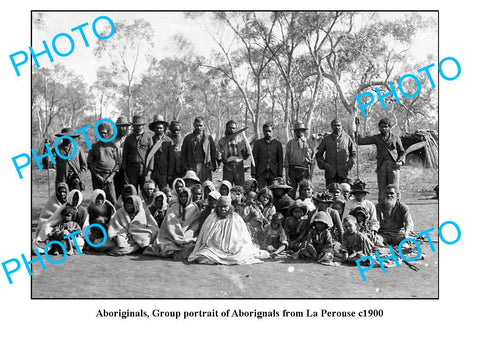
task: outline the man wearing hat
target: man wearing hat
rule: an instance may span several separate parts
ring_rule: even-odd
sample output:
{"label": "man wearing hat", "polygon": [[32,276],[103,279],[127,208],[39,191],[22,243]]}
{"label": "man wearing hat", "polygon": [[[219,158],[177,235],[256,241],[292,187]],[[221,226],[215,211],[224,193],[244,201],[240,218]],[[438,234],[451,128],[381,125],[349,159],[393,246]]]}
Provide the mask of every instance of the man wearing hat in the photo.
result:
{"label": "man wearing hat", "polygon": [[[378,125],[380,132],[379,134],[372,136],[362,137],[358,134],[357,141],[358,145],[366,145],[375,144],[377,151],[377,170],[378,196],[379,202],[383,200],[385,187],[390,184],[395,184],[399,190],[399,184],[400,166],[404,164],[400,159],[405,151],[402,144],[401,139],[390,131],[391,125],[389,118],[384,118],[380,120]],[[358,128],[360,123],[358,119],[355,121],[357,128],[357,133],[359,133]]]}
{"label": "man wearing hat", "polygon": [[253,145],[252,153],[255,163],[254,167],[252,163],[251,172],[251,176],[258,181],[259,190],[266,186],[272,185],[274,177],[283,177],[283,148],[281,142],[273,138],[274,127],[272,123],[267,123],[263,125],[263,130],[264,138],[255,141]]}
{"label": "man wearing hat", "polygon": [[227,180],[234,185],[244,186],[245,182],[245,178],[244,161],[250,157],[250,153],[245,141],[240,134],[235,134],[237,128],[237,124],[234,120],[230,120],[226,123],[225,136],[218,141],[217,153],[218,151],[217,160],[223,163],[223,180]]}
{"label": "man wearing hat", "polygon": [[122,168],[123,168],[127,184],[132,184],[138,191],[143,185],[145,178],[145,166],[147,154],[153,145],[153,140],[149,135],[145,133],[144,128],[145,122],[143,117],[136,115],[132,118],[133,133],[128,136],[127,137],[124,144],[122,160]]}
{"label": "man wearing hat", "polygon": [[164,119],[162,115],[156,115],[153,120],[153,122],[149,124],[149,129],[154,132],[154,136],[152,138],[154,144],[151,150],[148,152],[146,160],[146,179],[152,179],[160,190],[173,181],[175,161],[174,147],[173,142],[165,133],[168,123]]}
{"label": "man wearing hat", "polygon": [[319,146],[315,157],[319,168],[325,171],[326,186],[328,186],[332,183],[343,183],[348,181],[348,173],[352,168],[354,164],[356,156],[356,152],[352,138],[343,131],[341,121],[335,118],[331,123],[332,133],[323,138]]}
{"label": "man wearing hat", "polygon": [[173,178],[179,178],[183,177],[184,173],[183,167],[183,163],[181,159],[181,151],[183,140],[181,133],[181,122],[174,120],[172,120],[169,125],[169,131],[167,134],[171,139],[173,143],[174,147],[175,158],[174,173]]}
{"label": "man wearing hat", "polygon": [[[84,190],[84,185],[81,179],[81,175],[87,171],[87,162],[85,154],[77,142],[74,146],[70,139],[64,138],[58,146],[58,149],[63,156],[67,157],[73,154],[72,158],[66,159],[56,156],[55,155],[56,163],[56,177],[55,186],[57,187],[59,183],[63,182],[67,183],[70,191],[74,189]],[[68,136],[72,138],[77,138],[80,136],[74,133],[73,128],[68,127],[62,129],[60,133],[56,134],[56,137]]]}
{"label": "man wearing hat", "polygon": [[[116,202],[116,194],[113,179],[119,168],[120,161],[119,152],[117,146],[112,142],[105,142],[99,139],[92,147],[88,154],[87,161],[88,167],[91,172],[93,190],[100,189],[104,190],[107,200],[111,202],[114,206]],[[109,124],[103,121],[99,126],[98,131],[99,135],[104,139],[109,139],[112,132]]]}
{"label": "man wearing hat", "polygon": [[293,130],[294,130],[295,138],[287,142],[284,162],[287,184],[291,185],[293,188],[290,193],[291,197],[295,198],[299,182],[304,179],[312,179],[314,164],[314,150],[307,140],[305,133],[307,129],[304,123],[300,122],[295,122]]}
{"label": "man wearing hat", "polygon": [[216,146],[212,136],[204,131],[204,120],[201,116],[194,119],[194,131],[186,136],[182,144],[181,157],[184,167],[184,171],[191,170],[195,171],[201,182],[208,180],[212,180],[212,171],[215,171],[217,166],[216,156]]}
{"label": "man wearing hat", "polygon": [[125,140],[129,133],[130,125],[126,117],[120,115],[117,119],[115,124],[117,128],[117,135],[113,142],[116,146],[118,150],[119,154],[119,168],[114,177],[114,184],[116,197],[120,197],[122,191],[125,184],[124,170],[122,166],[122,156]]}

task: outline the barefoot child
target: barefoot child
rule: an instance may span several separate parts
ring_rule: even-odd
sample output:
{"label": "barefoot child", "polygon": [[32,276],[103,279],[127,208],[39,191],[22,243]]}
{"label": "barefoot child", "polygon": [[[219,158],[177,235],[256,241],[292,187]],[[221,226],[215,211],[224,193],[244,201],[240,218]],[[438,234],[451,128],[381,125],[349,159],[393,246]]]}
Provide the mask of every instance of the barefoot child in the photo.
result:
{"label": "barefoot child", "polygon": [[284,218],[281,213],[275,213],[272,218],[271,222],[267,230],[266,250],[270,252],[270,256],[273,258],[277,256],[283,252],[287,248],[288,244],[287,238],[283,228]]}
{"label": "barefoot child", "polygon": [[[60,241],[64,245],[67,251],[67,255],[78,254],[77,250],[73,242],[72,238],[63,239],[65,238],[63,237],[71,234],[76,231],[81,230],[80,226],[76,222],[72,221],[75,214],[75,208],[70,206],[66,206],[61,212],[62,218],[62,222],[56,225],[53,229],[48,236],[48,242],[53,240]],[[52,244],[50,251],[53,255],[59,255],[61,246],[57,244]],[[80,232],[75,238],[82,237]]]}

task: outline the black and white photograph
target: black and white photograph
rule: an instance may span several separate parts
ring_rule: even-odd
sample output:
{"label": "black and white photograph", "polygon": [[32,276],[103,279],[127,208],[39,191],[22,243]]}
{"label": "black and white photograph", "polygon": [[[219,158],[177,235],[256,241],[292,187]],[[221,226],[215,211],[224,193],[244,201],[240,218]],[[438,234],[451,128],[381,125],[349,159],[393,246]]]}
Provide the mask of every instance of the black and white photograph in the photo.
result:
{"label": "black and white photograph", "polygon": [[[423,226],[438,221],[438,77],[428,66],[438,65],[438,11],[290,11],[178,12],[32,12],[32,35],[35,42],[53,36],[51,52],[56,60],[50,64],[47,55],[36,57],[43,67],[32,67],[32,147],[42,152],[42,170],[32,167],[32,252],[62,263],[48,270],[33,266],[32,298],[438,298],[438,234],[422,235]],[[77,55],[64,56],[74,49]]]}
{"label": "black and white photograph", "polygon": [[183,0],[172,3],[141,0],[131,3],[112,1],[28,1],[4,3],[0,22],[2,91],[1,176],[5,194],[1,196],[0,279],[2,339],[61,337],[80,340],[86,337],[220,339],[328,338],[359,339],[386,336],[391,339],[474,338],[479,300],[476,263],[480,232],[476,210],[476,141],[480,119],[475,110],[479,72],[475,39],[478,11],[470,4],[425,1],[383,2],[254,1],[232,2]]}

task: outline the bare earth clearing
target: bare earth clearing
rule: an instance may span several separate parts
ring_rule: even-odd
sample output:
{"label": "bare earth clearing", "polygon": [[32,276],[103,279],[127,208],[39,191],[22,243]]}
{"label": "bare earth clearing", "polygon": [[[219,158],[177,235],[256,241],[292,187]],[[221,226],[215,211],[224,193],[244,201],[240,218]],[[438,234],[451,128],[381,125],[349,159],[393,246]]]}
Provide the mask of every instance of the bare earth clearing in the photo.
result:
{"label": "bare earth clearing", "polygon": [[[421,271],[415,272],[403,264],[398,268],[387,268],[386,274],[378,267],[366,272],[367,282],[363,281],[356,266],[325,267],[316,263],[286,259],[268,260],[261,264],[237,266],[214,266],[191,264],[141,255],[114,257],[90,252],[84,255],[68,257],[64,263],[57,265],[47,264],[47,269],[42,271],[38,263],[34,265],[34,274],[32,278],[32,298],[438,298],[438,201],[429,198],[433,196],[433,188],[438,182],[438,170],[420,169],[406,166],[402,168],[401,181],[402,200],[409,205],[415,224],[416,233],[435,226],[435,232],[431,234],[437,251],[433,254],[428,243],[422,244],[422,250],[426,255],[426,260],[415,263]],[[42,207],[47,199],[47,173],[34,168],[32,191],[32,228],[34,228]],[[370,161],[362,165],[360,171],[370,193],[367,198],[376,203],[377,191],[374,164]],[[323,172],[317,169],[314,178],[314,188],[324,188]],[[50,175],[52,191],[54,180],[54,171]],[[91,183],[87,183],[87,193],[91,193]],[[214,179],[220,179],[222,174],[218,173]],[[85,206],[90,202],[83,201]]]}

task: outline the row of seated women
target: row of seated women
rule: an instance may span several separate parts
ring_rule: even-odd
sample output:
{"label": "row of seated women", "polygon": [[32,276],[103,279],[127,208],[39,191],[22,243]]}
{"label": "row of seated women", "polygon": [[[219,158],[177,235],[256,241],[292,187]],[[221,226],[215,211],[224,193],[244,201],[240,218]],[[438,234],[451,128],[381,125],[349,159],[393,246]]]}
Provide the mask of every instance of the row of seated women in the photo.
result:
{"label": "row of seated women", "polygon": [[[358,232],[355,218],[344,220],[345,231],[334,230],[329,212],[309,208],[309,201],[288,199],[288,186],[277,185],[272,187],[276,195],[268,188],[257,191],[251,180],[246,188],[234,187],[227,181],[223,181],[218,190],[212,182],[193,184],[190,189],[181,178],[173,182],[173,192],[168,189],[161,191],[156,189],[153,182],[147,181],[139,194],[132,185],[126,185],[120,198],[115,204],[106,200],[105,192],[98,189],[94,191],[87,209],[82,206],[83,196],[79,190],[68,191],[66,184],[60,183],[42,211],[34,241],[34,247],[39,253],[46,251],[55,255],[64,252],[69,255],[79,253],[83,250],[98,251],[117,256],[137,253],[207,264],[239,264],[256,263],[267,257],[287,256],[318,260],[322,264],[331,265],[334,258],[350,261],[370,253],[375,246],[369,238]],[[282,204],[282,199],[288,203],[280,206],[274,203]]]}

